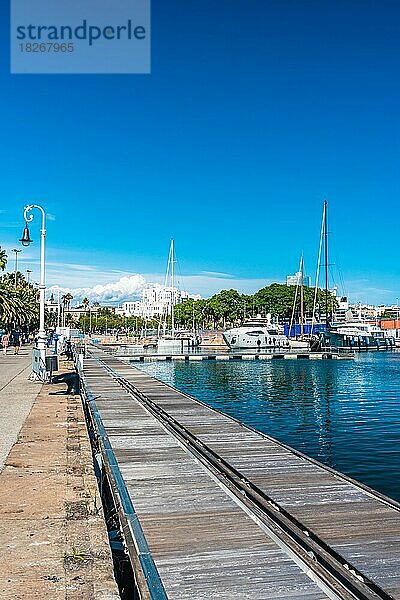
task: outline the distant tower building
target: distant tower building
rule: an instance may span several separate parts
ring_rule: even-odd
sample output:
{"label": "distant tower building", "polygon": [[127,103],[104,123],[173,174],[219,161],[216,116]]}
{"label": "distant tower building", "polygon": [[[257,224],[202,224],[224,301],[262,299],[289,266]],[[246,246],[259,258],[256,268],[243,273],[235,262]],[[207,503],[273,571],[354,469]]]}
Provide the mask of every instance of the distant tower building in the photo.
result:
{"label": "distant tower building", "polygon": [[[301,271],[299,271],[294,275],[287,275],[286,280],[286,285],[291,286],[295,286],[300,285],[301,281]],[[303,275],[303,283],[304,287],[311,287],[311,280],[310,276]]]}

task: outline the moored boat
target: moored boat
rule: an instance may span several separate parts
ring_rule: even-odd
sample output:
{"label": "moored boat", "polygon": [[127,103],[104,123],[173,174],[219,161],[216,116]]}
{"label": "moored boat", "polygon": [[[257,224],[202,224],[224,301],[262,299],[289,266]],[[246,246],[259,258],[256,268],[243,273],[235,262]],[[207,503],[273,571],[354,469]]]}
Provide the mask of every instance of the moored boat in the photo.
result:
{"label": "moored boat", "polygon": [[332,324],[329,328],[327,332],[321,334],[321,343],[323,347],[349,348],[356,350],[386,350],[395,348],[395,337],[385,335],[385,331],[375,324],[363,321],[352,321],[340,324]]}
{"label": "moored boat", "polygon": [[232,349],[250,349],[254,350],[269,349],[273,350],[288,349],[289,345],[289,340],[282,332],[281,327],[272,323],[270,317],[264,318],[259,315],[249,319],[240,326],[226,331],[222,333],[224,339],[227,345]]}

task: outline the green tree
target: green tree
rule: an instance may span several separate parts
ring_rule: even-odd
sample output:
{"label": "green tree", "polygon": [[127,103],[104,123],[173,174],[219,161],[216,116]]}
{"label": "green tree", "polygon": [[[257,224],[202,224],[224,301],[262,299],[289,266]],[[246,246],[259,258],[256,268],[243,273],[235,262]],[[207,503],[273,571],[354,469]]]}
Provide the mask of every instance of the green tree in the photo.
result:
{"label": "green tree", "polygon": [[187,328],[202,328],[210,326],[217,327],[219,324],[225,327],[228,323],[232,325],[242,321],[250,311],[252,301],[252,297],[241,294],[235,290],[223,290],[219,293],[206,300],[198,300],[194,301],[190,299],[175,306],[175,320],[178,325]]}
{"label": "green tree", "polygon": [[231,289],[229,290],[223,290],[217,294],[211,297],[208,303],[209,314],[211,314],[213,318],[215,327],[222,322],[223,327],[226,327],[228,323],[233,324],[240,318],[240,312],[243,311],[243,305],[244,303],[240,293],[235,290]]}
{"label": "green tree", "polygon": [[4,271],[8,261],[8,258],[5,250],[0,247],[0,270],[3,271]]}
{"label": "green tree", "polygon": [[14,274],[6,274],[0,277],[0,325],[5,328],[18,327],[27,327],[32,328],[38,326],[39,314],[39,297],[38,290],[34,288],[30,283],[29,285],[21,273],[17,273],[17,286],[15,289],[15,283]]}
{"label": "green tree", "polygon": [[[296,286],[290,286],[283,284],[274,283],[256,292],[254,296],[255,305],[258,311],[262,313],[270,313],[274,316],[289,319],[292,314],[296,291]],[[315,288],[304,288],[304,309],[305,313],[311,316],[314,302]],[[319,312],[323,313],[325,309],[325,290],[317,289],[317,304],[319,307]],[[330,313],[336,308],[337,304],[336,298],[328,291],[328,309]],[[300,299],[298,293],[295,313],[298,317]]]}

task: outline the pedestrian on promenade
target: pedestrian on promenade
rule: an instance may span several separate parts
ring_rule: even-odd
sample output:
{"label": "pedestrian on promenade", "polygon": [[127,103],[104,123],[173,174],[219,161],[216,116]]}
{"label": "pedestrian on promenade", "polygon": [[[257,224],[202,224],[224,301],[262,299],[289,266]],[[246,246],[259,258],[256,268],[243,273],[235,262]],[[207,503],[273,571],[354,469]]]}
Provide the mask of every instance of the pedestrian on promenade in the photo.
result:
{"label": "pedestrian on promenade", "polygon": [[1,339],[1,341],[3,349],[3,354],[6,355],[7,353],[7,349],[9,345],[10,339],[10,337],[7,331],[6,330]]}
{"label": "pedestrian on promenade", "polygon": [[14,355],[18,355],[20,347],[21,347],[21,335],[19,331],[15,331],[14,334],[13,338],[14,350]]}

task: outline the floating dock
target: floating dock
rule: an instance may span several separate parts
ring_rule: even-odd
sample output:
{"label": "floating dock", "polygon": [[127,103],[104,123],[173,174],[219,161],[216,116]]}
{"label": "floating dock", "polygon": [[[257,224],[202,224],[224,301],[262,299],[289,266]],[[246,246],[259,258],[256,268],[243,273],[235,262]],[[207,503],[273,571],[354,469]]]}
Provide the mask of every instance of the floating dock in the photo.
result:
{"label": "floating dock", "polygon": [[204,361],[211,360],[220,361],[259,360],[261,361],[270,360],[347,360],[354,359],[354,352],[334,353],[336,352],[308,352],[266,353],[230,353],[226,352],[216,353],[198,353],[176,354],[146,353],[130,353],[126,351],[116,350],[114,356],[123,359],[127,359],[131,362],[179,361]]}
{"label": "floating dock", "polygon": [[221,413],[99,350],[93,350],[85,360],[82,376],[83,390],[102,458],[103,470],[111,479],[128,555],[133,565],[140,598],[192,600],[223,598],[314,600],[331,599],[354,600],[400,599],[400,504]]}

